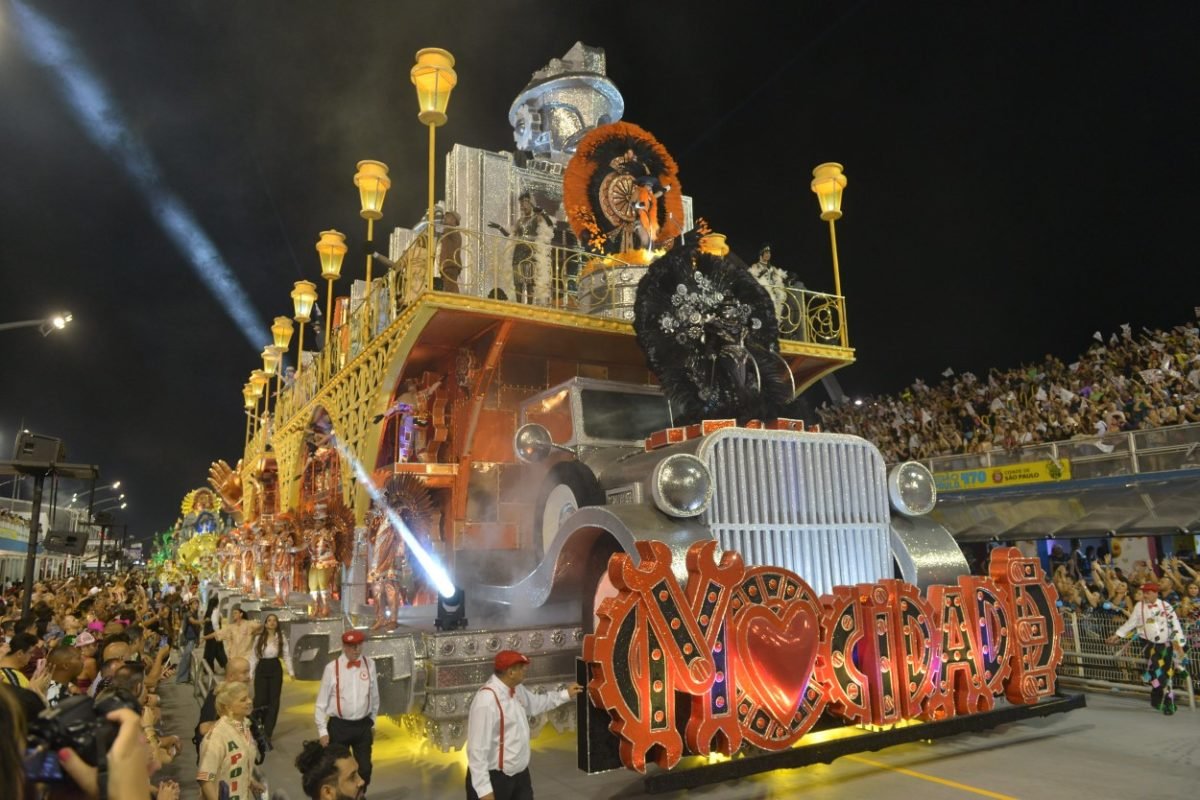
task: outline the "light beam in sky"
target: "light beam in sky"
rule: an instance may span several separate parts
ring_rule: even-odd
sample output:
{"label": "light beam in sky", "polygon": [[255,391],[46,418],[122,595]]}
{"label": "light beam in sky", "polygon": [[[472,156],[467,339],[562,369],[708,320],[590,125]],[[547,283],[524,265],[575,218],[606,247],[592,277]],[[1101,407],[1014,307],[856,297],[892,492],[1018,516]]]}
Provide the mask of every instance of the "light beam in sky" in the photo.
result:
{"label": "light beam in sky", "polygon": [[152,217],[255,349],[270,338],[269,329],[253,307],[246,292],[212,241],[182,199],[168,187],[149,149],[137,134],[128,127],[120,110],[104,85],[93,72],[67,32],[21,0],[13,0],[14,15],[26,50],[34,60],[52,71],[60,93],[90,139],[121,167],[145,201]]}

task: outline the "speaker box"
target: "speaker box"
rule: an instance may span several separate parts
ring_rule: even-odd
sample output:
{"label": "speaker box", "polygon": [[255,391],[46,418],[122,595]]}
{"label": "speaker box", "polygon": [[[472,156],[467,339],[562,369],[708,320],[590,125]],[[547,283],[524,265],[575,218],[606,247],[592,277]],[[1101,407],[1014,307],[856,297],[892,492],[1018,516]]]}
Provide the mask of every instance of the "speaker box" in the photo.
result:
{"label": "speaker box", "polygon": [[18,438],[13,460],[24,463],[58,463],[65,462],[66,458],[65,446],[62,440],[34,433],[21,433]]}
{"label": "speaker box", "polygon": [[87,531],[49,531],[42,545],[46,551],[77,556],[83,555],[89,538]]}

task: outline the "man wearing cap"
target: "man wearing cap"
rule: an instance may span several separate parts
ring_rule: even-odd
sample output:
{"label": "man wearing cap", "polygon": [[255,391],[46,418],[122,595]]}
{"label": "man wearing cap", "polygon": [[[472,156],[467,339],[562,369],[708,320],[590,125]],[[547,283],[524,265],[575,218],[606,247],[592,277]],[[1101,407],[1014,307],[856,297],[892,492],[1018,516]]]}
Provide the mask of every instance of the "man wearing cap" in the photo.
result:
{"label": "man wearing cap", "polygon": [[533,800],[533,792],[528,766],[530,758],[530,731],[528,718],[548,711],[576,697],[583,688],[578,684],[552,692],[532,693],[522,685],[530,659],[514,650],[502,650],[494,658],[494,674],[475,696],[469,711],[466,749],[468,758],[466,793],[468,800]]}
{"label": "man wearing cap", "polygon": [[1171,605],[1159,599],[1159,585],[1149,582],[1141,587],[1143,599],[1136,604],[1128,619],[1107,640],[1110,645],[1127,636],[1135,629],[1146,642],[1145,654],[1148,660],[1143,680],[1151,686],[1150,702],[1152,706],[1167,715],[1175,714],[1176,708],[1172,684],[1176,659],[1182,662],[1185,638],[1178,618]]}
{"label": "man wearing cap", "polygon": [[362,631],[351,629],[342,634],[343,652],[325,667],[316,702],[315,719],[321,745],[340,744],[350,747],[357,762],[360,778],[369,786],[372,770],[371,756],[374,721],[378,713],[380,702],[376,669],[371,659],[361,654],[365,636]]}

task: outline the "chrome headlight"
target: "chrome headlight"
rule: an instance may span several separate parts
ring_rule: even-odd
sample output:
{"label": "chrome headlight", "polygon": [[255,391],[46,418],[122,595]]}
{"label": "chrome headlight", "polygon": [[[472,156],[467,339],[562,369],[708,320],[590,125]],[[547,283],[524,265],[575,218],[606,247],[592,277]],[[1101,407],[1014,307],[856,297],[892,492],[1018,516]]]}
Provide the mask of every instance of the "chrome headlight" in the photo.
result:
{"label": "chrome headlight", "polygon": [[936,486],[932,473],[923,465],[917,462],[909,461],[896,466],[890,472],[888,478],[888,489],[891,502],[896,511],[907,516],[918,516],[928,514],[936,506],[937,494]]}
{"label": "chrome headlight", "polygon": [[701,459],[689,454],[677,453],[662,460],[655,466],[650,482],[652,499],[659,509],[670,516],[679,517],[693,517],[701,514],[708,506],[712,493],[712,481],[708,468]]}

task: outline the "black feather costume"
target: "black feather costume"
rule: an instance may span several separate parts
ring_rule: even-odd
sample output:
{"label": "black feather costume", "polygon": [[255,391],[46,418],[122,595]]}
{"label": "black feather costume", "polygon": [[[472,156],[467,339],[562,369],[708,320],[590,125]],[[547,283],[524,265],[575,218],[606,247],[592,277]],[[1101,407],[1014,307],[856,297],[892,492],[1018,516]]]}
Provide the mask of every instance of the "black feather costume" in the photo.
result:
{"label": "black feather costume", "polygon": [[670,401],[677,424],[690,424],[707,419],[736,418],[740,423],[752,419],[776,419],[791,399],[792,384],[787,366],[778,353],[778,325],[772,298],[736,257],[707,255],[693,243],[673,249],[653,263],[637,288],[634,324],[640,346]]}

